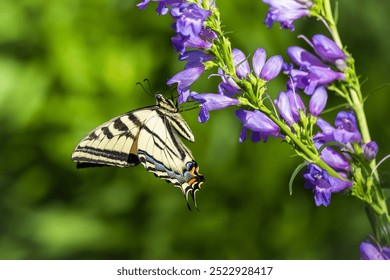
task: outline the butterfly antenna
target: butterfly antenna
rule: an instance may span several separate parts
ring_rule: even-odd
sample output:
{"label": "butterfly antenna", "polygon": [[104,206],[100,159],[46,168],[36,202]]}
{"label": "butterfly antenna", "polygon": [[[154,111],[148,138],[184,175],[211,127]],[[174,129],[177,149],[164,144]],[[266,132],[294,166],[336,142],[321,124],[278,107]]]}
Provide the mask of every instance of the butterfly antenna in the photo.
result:
{"label": "butterfly antenna", "polygon": [[[151,87],[149,79],[145,78],[143,81],[143,83],[139,82],[138,82],[135,84],[141,86],[145,93],[149,94],[148,95],[152,96],[151,89]],[[148,87],[148,89],[146,89],[144,83],[147,83]]]}
{"label": "butterfly antenna", "polygon": [[145,78],[144,80],[144,84],[146,82],[148,84],[148,88],[149,94],[152,94],[151,86],[150,82],[148,78]]}

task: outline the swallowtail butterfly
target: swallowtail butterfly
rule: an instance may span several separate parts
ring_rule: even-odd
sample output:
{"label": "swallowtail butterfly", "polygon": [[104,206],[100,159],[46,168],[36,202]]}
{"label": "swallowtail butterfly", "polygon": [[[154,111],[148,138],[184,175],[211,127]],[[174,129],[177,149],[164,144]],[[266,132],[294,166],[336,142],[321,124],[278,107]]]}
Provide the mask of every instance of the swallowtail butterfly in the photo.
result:
{"label": "swallowtail butterfly", "polygon": [[198,172],[199,168],[191,153],[178,136],[179,135],[192,142],[195,140],[191,130],[171,100],[165,98],[160,94],[156,94],[157,104],[128,112],[112,119],[96,128],[83,138],[72,153],[72,160],[77,163],[77,168],[107,166],[132,167],[141,163],[149,172],[181,189],[189,206],[187,197],[191,196],[197,208],[195,195],[204,181],[204,177]]}

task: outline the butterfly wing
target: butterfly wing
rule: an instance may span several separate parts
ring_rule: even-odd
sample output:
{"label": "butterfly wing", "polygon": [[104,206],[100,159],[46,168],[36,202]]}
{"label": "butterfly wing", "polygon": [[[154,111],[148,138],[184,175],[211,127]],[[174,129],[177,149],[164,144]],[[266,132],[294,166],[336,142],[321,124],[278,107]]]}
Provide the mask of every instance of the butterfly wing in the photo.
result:
{"label": "butterfly wing", "polygon": [[[195,192],[199,190],[201,185],[204,181],[204,177],[198,173],[198,166],[191,153],[178,136],[176,130],[171,123],[176,123],[178,119],[174,118],[176,114],[174,115],[162,115],[156,110],[149,117],[140,131],[138,142],[138,158],[147,170],[153,173],[158,177],[168,182],[181,189],[187,201],[190,194],[196,206]],[[189,127],[185,122],[180,124],[183,127]],[[179,118],[180,122],[185,120]],[[190,133],[192,139],[192,133]]]}
{"label": "butterfly wing", "polygon": [[137,154],[138,136],[144,122],[148,117],[156,108],[156,106],[151,106],[129,112],[118,117],[112,119],[96,128],[83,138],[72,153],[72,160],[76,162],[78,168],[87,167],[108,166],[129,167],[134,166],[140,163]]}

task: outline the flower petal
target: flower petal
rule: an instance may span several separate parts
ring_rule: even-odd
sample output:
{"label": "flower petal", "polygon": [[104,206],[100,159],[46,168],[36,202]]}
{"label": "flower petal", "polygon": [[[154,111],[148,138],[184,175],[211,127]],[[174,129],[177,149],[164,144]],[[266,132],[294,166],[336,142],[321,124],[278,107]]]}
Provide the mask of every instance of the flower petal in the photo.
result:
{"label": "flower petal", "polygon": [[347,58],[347,57],[343,51],[337,46],[335,42],[324,35],[320,34],[317,34],[312,37],[313,48],[316,54],[321,57],[324,61],[326,61],[330,62],[334,64],[336,60],[341,59],[343,60]]}
{"label": "flower petal", "polygon": [[327,65],[325,64],[318,58],[314,55],[308,51],[300,47],[296,46],[292,46],[287,49],[287,53],[293,62],[299,66],[304,66],[308,67],[313,66],[317,66],[327,68]]}
{"label": "flower petal", "polygon": [[261,70],[262,70],[264,65],[266,61],[266,51],[262,48],[257,48],[253,56],[252,63],[254,72],[257,77],[260,77]]}
{"label": "flower petal", "polygon": [[286,122],[289,125],[295,123],[295,120],[292,113],[288,96],[287,95],[285,92],[280,92],[278,96],[278,99],[275,100],[275,103],[278,109],[278,111],[281,116]]}
{"label": "flower petal", "polygon": [[233,57],[233,62],[236,69],[236,73],[239,78],[241,79],[245,77],[250,73],[250,69],[249,64],[245,55],[241,50],[237,49],[233,49],[232,51]]}
{"label": "flower petal", "polygon": [[283,60],[282,56],[278,55],[274,56],[273,56],[270,58],[268,60],[265,64],[261,72],[260,77],[261,78],[267,81],[269,81],[275,78],[280,72],[282,68],[283,64]]}
{"label": "flower petal", "polygon": [[[178,83],[177,88],[178,88],[178,92],[181,97],[178,101],[179,103],[186,102],[188,97],[189,91],[189,86],[198,79],[205,69],[204,65],[203,66],[195,67],[186,69],[178,73],[169,79],[167,83],[169,85],[171,85],[175,83]],[[183,97],[183,93],[187,93],[187,96]]]}
{"label": "flower petal", "polygon": [[326,105],[328,96],[325,87],[322,86],[317,88],[311,97],[309,103],[309,109],[311,114],[316,117],[322,112]]}
{"label": "flower petal", "polygon": [[224,95],[219,94],[207,93],[199,94],[195,92],[192,92],[190,96],[192,99],[200,103],[201,105],[201,111],[199,115],[199,119],[203,122],[207,121],[209,118],[209,114],[208,112],[212,110],[218,110],[223,109],[229,106],[233,106],[238,104],[239,102],[237,99],[231,98]]}
{"label": "flower petal", "polygon": [[238,109],[235,113],[236,115],[243,124],[244,127],[260,134],[254,136],[255,139],[262,139],[266,142],[268,137],[284,137],[279,134],[280,128],[268,117],[263,113],[259,111],[255,110],[256,111],[250,111],[242,109]]}

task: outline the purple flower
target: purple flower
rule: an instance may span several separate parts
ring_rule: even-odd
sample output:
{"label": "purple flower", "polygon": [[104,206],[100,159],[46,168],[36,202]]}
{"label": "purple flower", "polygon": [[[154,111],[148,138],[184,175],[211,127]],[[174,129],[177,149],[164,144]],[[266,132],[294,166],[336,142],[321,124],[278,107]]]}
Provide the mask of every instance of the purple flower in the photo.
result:
{"label": "purple flower", "polygon": [[289,99],[290,107],[294,119],[296,123],[297,122],[300,120],[300,114],[299,112],[300,110],[305,112],[305,105],[302,100],[299,94],[298,95],[295,91],[289,90],[286,93]]}
{"label": "purple flower", "polygon": [[230,77],[225,80],[218,85],[218,93],[230,97],[236,94],[241,92],[241,90],[235,82]]}
{"label": "purple flower", "polygon": [[[350,166],[348,162],[344,157],[344,156],[336,151],[331,147],[327,147],[323,148],[320,155],[321,159],[331,167],[337,171],[350,171]],[[315,146],[318,151],[324,144],[324,142],[320,141],[315,141]]]}
{"label": "purple flower", "polygon": [[208,42],[207,39],[212,39],[216,37],[215,33],[208,30],[203,27],[203,23],[206,18],[211,15],[211,11],[205,10],[199,7],[195,4],[182,3],[180,6],[173,7],[171,10],[171,16],[175,19],[175,23],[172,26],[176,33],[172,40],[175,50],[183,54],[187,48],[197,48],[206,49],[211,47],[212,43]]}
{"label": "purple flower", "polygon": [[290,67],[285,65],[284,67],[285,71],[292,77],[293,83],[296,88],[303,89],[306,94],[310,95],[314,93],[315,89],[319,86],[323,85],[327,85],[331,83],[336,80],[344,80],[345,76],[343,73],[337,72],[333,70],[325,64],[318,58],[306,50],[296,46],[288,48],[287,52],[292,61],[299,66],[299,71],[295,71]]}
{"label": "purple flower", "polygon": [[347,112],[342,111],[337,114],[335,124],[336,128],[332,127],[329,123],[318,117],[316,124],[321,128],[322,132],[317,133],[314,137],[314,140],[317,140],[327,142],[339,142],[343,144],[347,144],[350,142],[361,142],[361,135],[357,127],[356,119],[353,111]]}
{"label": "purple flower", "polygon": [[[260,78],[266,81],[269,81],[275,78],[280,72],[282,68],[283,64],[283,60],[280,55],[276,55],[271,57],[266,61],[266,53],[264,49],[258,48],[255,52],[253,57],[252,64],[255,75]],[[249,64],[245,55],[241,50],[237,49],[233,49],[233,62],[236,68],[236,73],[239,79],[245,78],[248,74],[249,75],[251,70]]]}
{"label": "purple flower", "polygon": [[372,160],[376,157],[378,150],[378,146],[376,142],[375,141],[371,141],[371,142],[362,145],[363,149],[363,153],[364,157],[367,161],[371,161]]}
{"label": "purple flower", "polygon": [[280,55],[276,55],[271,57],[266,61],[266,52],[263,48],[258,48],[255,52],[253,58],[252,65],[253,63],[253,69],[256,76],[264,80],[269,81],[275,78],[280,72],[282,68],[283,64],[283,59]]}
{"label": "purple flower", "polygon": [[375,246],[368,242],[362,242],[360,246],[360,255],[362,260],[390,260],[390,248],[386,247]]}
{"label": "purple flower", "polygon": [[317,34],[312,37],[313,50],[314,48],[315,53],[325,61],[329,62],[337,66],[339,70],[343,71],[344,70],[346,69],[346,65],[345,60],[347,59],[347,55],[340,49],[334,41],[325,36],[321,34]]}
{"label": "purple flower", "polygon": [[327,101],[327,96],[328,98],[327,92],[325,88],[321,86],[316,89],[310,99],[309,104],[309,108],[310,112],[312,115],[317,117],[323,110],[325,108]]}
{"label": "purple flower", "polygon": [[168,80],[167,84],[170,85],[175,84],[173,83],[178,83],[177,88],[179,95],[178,102],[179,104],[187,101],[187,100],[190,95],[189,88],[191,84],[197,80],[204,71],[205,70],[205,66],[200,66],[196,67],[188,68],[178,73]]}
{"label": "purple flower", "polygon": [[345,112],[346,111],[342,111],[337,114],[335,122],[335,125],[338,129],[333,132],[334,138],[334,140],[345,144],[348,142],[360,142],[361,140],[361,135],[358,129],[358,125],[357,124],[355,115],[353,111]]}
{"label": "purple flower", "polygon": [[178,73],[168,80],[167,84],[171,85],[174,83],[178,83],[177,89],[179,94],[178,103],[186,102],[188,98],[190,93],[189,88],[191,84],[197,80],[204,71],[206,67],[202,64],[213,59],[213,57],[199,50],[193,50],[185,52],[179,56],[179,60],[187,60],[184,70]]}
{"label": "purple flower", "polygon": [[215,75],[221,77],[222,81],[218,86],[218,93],[226,96],[231,97],[236,94],[241,92],[241,89],[233,79],[232,77],[224,73],[224,72],[222,69],[218,68],[218,73],[219,74]]}
{"label": "purple flower", "polygon": [[321,205],[327,206],[330,204],[331,198],[332,193],[336,193],[341,191],[352,186],[352,182],[345,181],[341,179],[330,176],[326,170],[323,170],[317,166],[313,164],[309,164],[308,169],[303,172],[303,176],[306,180],[305,184],[305,188],[312,189],[315,194],[314,198],[317,207]]}
{"label": "purple flower", "polygon": [[239,141],[242,142],[247,138],[247,129],[252,130],[252,141],[255,142],[262,140],[265,142],[267,141],[268,137],[277,137],[284,138],[280,133],[280,128],[268,117],[263,113],[257,110],[253,111],[250,111],[242,109],[238,109],[235,113],[236,115],[243,124],[243,127],[241,131]]}
{"label": "purple flower", "polygon": [[293,21],[302,17],[310,15],[310,8],[313,4],[312,1],[287,0],[263,0],[263,2],[270,5],[265,21],[268,28],[272,27],[274,21],[280,22],[282,28],[287,29],[294,30]]}
{"label": "purple flower", "polygon": [[299,121],[299,117],[298,120],[295,119],[290,105],[290,100],[288,96],[285,92],[280,92],[277,99],[274,101],[278,109],[280,115],[286,122],[289,126],[290,126],[298,121]]}
{"label": "purple flower", "polygon": [[179,60],[181,61],[186,60],[187,62],[185,66],[185,69],[202,66],[205,65],[202,63],[213,60],[213,57],[199,50],[190,50],[192,51],[187,51],[184,53],[179,55]]}
{"label": "purple flower", "polygon": [[203,23],[206,18],[211,15],[211,11],[205,10],[199,7],[195,4],[191,4],[183,3],[179,7],[175,7],[171,9],[171,15],[175,20],[174,28],[176,32],[184,37],[197,37],[201,32],[203,27]]}
{"label": "purple flower", "polygon": [[235,48],[235,49],[232,50],[233,60],[234,65],[236,70],[236,73],[239,79],[241,79],[247,76],[250,72],[250,67],[246,57],[244,53],[240,50]]}
{"label": "purple flower", "polygon": [[231,98],[221,94],[217,94],[209,93],[198,94],[194,92],[193,91],[189,97],[201,104],[200,114],[199,112],[198,120],[203,123],[207,121],[209,119],[210,115],[209,116],[209,111],[214,110],[218,110],[231,106],[237,105],[239,102],[237,99]]}
{"label": "purple flower", "polygon": [[143,10],[144,9],[145,9],[150,2],[158,2],[158,6],[156,9],[158,15],[164,15],[169,11],[168,6],[178,6],[182,3],[186,1],[184,0],[144,0],[136,6]]}
{"label": "purple flower", "polygon": [[327,65],[323,63],[320,59],[308,51],[300,47],[296,46],[292,46],[287,49],[287,53],[288,55],[294,63],[301,67],[310,67],[312,66],[327,67]]}

